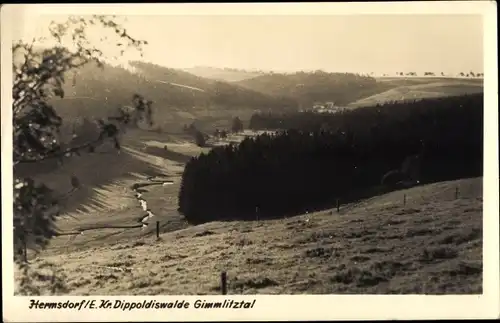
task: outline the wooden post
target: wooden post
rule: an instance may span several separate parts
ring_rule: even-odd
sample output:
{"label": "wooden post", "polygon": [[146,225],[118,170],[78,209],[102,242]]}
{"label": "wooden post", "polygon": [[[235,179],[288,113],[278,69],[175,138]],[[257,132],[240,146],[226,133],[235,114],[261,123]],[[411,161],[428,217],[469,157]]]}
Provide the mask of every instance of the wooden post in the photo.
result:
{"label": "wooden post", "polygon": [[455,199],[458,199],[459,197],[459,187],[456,187],[455,192]]}
{"label": "wooden post", "polygon": [[28,263],[27,254],[27,248],[26,235],[24,235],[22,239],[23,247],[23,259],[25,263]]}
{"label": "wooden post", "polygon": [[226,272],[222,272],[221,275],[221,291],[222,295],[226,295],[227,293],[227,274]]}
{"label": "wooden post", "polygon": [[160,236],[160,221],[156,221],[156,236],[158,240]]}
{"label": "wooden post", "polygon": [[337,212],[341,211],[340,210],[340,200],[338,199],[336,200],[336,204]]}
{"label": "wooden post", "polygon": [[406,194],[404,194],[403,200],[403,204],[405,207],[406,203]]}
{"label": "wooden post", "polygon": [[26,244],[26,237],[24,237],[23,240],[23,252],[24,262],[27,263],[28,263],[28,248]]}
{"label": "wooden post", "polygon": [[56,276],[54,272],[51,276],[51,291],[53,295],[56,293],[56,286],[55,282],[56,280]]}

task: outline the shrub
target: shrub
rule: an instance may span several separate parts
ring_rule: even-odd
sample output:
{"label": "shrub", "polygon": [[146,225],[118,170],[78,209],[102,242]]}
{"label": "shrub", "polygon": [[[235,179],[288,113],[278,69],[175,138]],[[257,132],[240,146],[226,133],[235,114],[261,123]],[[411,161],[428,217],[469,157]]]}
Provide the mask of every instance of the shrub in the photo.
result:
{"label": "shrub", "polygon": [[206,144],[205,136],[204,136],[202,132],[198,131],[196,131],[195,134],[195,139],[196,145],[200,147],[204,147]]}

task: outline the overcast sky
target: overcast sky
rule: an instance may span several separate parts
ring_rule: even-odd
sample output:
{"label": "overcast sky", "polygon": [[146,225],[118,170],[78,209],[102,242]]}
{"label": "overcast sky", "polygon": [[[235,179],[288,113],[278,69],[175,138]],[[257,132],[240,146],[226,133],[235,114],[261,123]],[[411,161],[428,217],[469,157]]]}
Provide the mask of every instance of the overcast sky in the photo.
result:
{"label": "overcast sky", "polygon": [[[402,71],[458,73],[462,71],[483,72],[483,24],[481,15],[365,15],[283,16],[229,16],[199,15],[187,16],[169,15],[127,16],[124,24],[131,35],[149,42],[145,50],[145,60],[169,67],[182,68],[202,65],[206,66],[283,71],[314,70],[358,72],[393,73]],[[53,17],[43,16],[25,22],[16,32],[24,38],[42,34]]]}

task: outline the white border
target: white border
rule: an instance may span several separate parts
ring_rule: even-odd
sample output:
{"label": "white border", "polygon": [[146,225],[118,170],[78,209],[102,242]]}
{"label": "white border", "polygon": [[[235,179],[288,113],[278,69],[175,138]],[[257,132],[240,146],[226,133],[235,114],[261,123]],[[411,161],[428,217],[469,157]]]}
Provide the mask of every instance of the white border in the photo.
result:
{"label": "white border", "polygon": [[485,111],[484,136],[484,207],[483,225],[484,239],[484,267],[483,295],[469,296],[385,296],[363,295],[350,296],[318,295],[293,296],[289,295],[272,296],[268,295],[224,297],[220,296],[200,297],[191,296],[123,297],[39,297],[40,301],[65,301],[69,299],[77,301],[94,299],[147,300],[167,301],[205,299],[209,300],[224,299],[257,300],[253,310],[138,310],[130,311],[108,310],[28,310],[29,297],[13,297],[13,279],[12,216],[12,203],[2,203],[2,228],[3,264],[2,268],[3,318],[6,322],[32,321],[43,322],[83,321],[158,321],[287,320],[382,319],[433,319],[500,318],[499,277],[499,215],[498,131],[498,83],[496,3],[492,1],[442,1],[414,2],[347,3],[318,3],[212,4],[54,4],[4,5],[1,9],[1,39],[2,121],[1,125],[2,155],[2,201],[12,201],[12,157],[11,90],[11,26],[26,19],[31,19],[41,14],[77,14],[190,15],[298,15],[397,14],[478,14],[484,16],[484,77]]}

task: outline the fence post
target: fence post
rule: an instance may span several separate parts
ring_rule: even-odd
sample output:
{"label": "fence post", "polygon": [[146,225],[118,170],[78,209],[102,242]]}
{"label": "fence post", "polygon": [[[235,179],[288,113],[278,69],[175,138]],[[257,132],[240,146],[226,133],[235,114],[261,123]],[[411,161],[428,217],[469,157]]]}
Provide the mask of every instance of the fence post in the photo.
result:
{"label": "fence post", "polygon": [[25,263],[28,263],[27,254],[27,247],[26,236],[25,234],[22,238],[23,250],[23,259]]}
{"label": "fence post", "polygon": [[156,236],[158,240],[160,236],[160,221],[156,221]]}
{"label": "fence post", "polygon": [[227,293],[227,274],[226,272],[222,272],[221,275],[221,289],[222,295],[226,295]]}
{"label": "fence post", "polygon": [[337,212],[341,211],[340,210],[340,200],[338,199],[336,200],[336,204]]}
{"label": "fence post", "polygon": [[406,194],[404,194],[403,199],[403,204],[405,207],[406,203]]}
{"label": "fence post", "polygon": [[459,187],[457,186],[455,190],[455,199],[458,199],[459,197]]}

